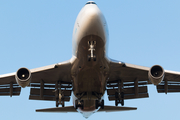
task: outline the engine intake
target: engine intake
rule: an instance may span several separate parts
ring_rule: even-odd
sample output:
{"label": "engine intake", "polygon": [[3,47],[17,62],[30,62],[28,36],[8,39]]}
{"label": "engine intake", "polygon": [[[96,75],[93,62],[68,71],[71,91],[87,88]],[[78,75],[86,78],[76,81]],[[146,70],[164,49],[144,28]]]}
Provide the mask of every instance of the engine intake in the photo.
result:
{"label": "engine intake", "polygon": [[18,69],[18,71],[16,73],[15,77],[16,81],[20,86],[24,88],[24,87],[28,86],[31,80],[31,73],[29,69],[25,68],[22,68]]}
{"label": "engine intake", "polygon": [[160,82],[161,84],[161,82],[164,78],[165,74],[164,69],[159,65],[155,65],[151,67],[148,74],[149,79],[151,82],[152,83],[155,85],[158,85]]}

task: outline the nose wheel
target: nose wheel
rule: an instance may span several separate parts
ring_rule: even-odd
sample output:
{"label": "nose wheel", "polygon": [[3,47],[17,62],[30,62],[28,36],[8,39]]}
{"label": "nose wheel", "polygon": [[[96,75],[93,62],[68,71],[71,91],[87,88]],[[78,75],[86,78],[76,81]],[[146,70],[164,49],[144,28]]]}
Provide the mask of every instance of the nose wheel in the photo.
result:
{"label": "nose wheel", "polygon": [[87,55],[88,61],[92,61],[90,60],[96,61],[96,55],[92,55],[94,56],[92,58],[89,54],[88,57]]}

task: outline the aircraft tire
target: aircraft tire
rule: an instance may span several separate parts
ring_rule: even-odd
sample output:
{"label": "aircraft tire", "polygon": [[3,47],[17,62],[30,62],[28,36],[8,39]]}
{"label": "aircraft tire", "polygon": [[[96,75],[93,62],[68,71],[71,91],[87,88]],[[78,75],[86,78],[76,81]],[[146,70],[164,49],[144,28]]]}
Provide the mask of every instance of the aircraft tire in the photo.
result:
{"label": "aircraft tire", "polygon": [[75,108],[78,109],[78,100],[75,100]]}
{"label": "aircraft tire", "polygon": [[96,55],[94,55],[93,58],[94,61],[96,61]]}
{"label": "aircraft tire", "polygon": [[99,105],[99,100],[96,100],[95,103],[95,108],[98,109]]}
{"label": "aircraft tire", "polygon": [[104,100],[102,100],[101,103],[101,108],[104,109]]}
{"label": "aircraft tire", "polygon": [[115,100],[115,106],[118,106],[118,100]]}

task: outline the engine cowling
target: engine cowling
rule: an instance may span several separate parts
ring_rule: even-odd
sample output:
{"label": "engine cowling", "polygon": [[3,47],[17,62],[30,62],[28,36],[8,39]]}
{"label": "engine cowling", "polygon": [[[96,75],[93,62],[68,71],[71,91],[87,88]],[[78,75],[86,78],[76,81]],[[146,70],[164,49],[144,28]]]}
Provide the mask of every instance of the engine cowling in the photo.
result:
{"label": "engine cowling", "polygon": [[153,85],[158,85],[160,82],[161,84],[161,82],[164,78],[165,74],[164,69],[159,65],[155,65],[151,67],[148,73],[149,81],[150,79],[151,83],[155,84]]}
{"label": "engine cowling", "polygon": [[18,70],[15,75],[16,82],[22,87],[24,88],[24,87],[28,86],[31,80],[31,73],[29,69],[23,67],[23,68],[18,69]]}

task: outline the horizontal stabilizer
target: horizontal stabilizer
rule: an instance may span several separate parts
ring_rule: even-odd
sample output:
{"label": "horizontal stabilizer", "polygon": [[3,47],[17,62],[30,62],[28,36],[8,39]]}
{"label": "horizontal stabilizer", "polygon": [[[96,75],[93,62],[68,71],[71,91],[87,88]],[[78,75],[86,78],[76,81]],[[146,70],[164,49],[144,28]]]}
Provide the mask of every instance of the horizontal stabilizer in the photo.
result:
{"label": "horizontal stabilizer", "polygon": [[75,106],[68,106],[66,107],[59,107],[51,108],[41,109],[37,109],[36,112],[65,112],[63,113],[72,112],[77,112],[75,108],[73,107]]}
{"label": "horizontal stabilizer", "polygon": [[124,111],[133,110],[137,110],[137,108],[133,107],[123,107],[109,106],[104,106],[104,109],[101,109],[101,108],[97,111],[100,112],[113,112]]}

